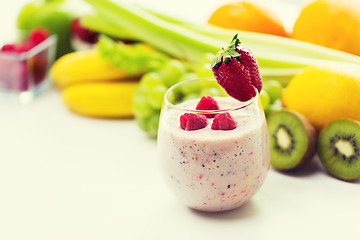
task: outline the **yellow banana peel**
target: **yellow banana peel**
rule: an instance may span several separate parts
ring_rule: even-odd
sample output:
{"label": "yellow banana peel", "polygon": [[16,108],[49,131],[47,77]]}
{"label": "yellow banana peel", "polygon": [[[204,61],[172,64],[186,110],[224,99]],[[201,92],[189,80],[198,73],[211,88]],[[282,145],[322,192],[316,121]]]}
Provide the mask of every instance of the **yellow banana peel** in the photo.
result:
{"label": "yellow banana peel", "polygon": [[91,117],[106,118],[126,118],[133,117],[132,106],[133,97],[135,90],[138,85],[138,82],[97,82],[93,83],[76,84],[67,87],[62,90],[62,98],[67,108],[71,111],[78,114]]}
{"label": "yellow banana peel", "polygon": [[63,88],[72,84],[84,83],[91,82],[102,82],[126,80],[137,77],[141,74],[135,75],[131,75],[127,74],[124,70],[116,67],[111,64],[101,57],[100,53],[95,49],[89,49],[91,50],[86,50],[74,52],[65,55],[55,61],[50,70],[49,77],[58,88]]}

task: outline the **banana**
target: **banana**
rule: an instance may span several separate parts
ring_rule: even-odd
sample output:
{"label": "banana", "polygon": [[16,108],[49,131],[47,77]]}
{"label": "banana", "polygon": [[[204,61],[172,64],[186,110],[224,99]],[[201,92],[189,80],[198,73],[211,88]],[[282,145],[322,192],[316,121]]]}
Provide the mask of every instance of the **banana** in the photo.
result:
{"label": "banana", "polygon": [[129,75],[123,70],[113,66],[104,59],[103,59],[99,53],[96,49],[89,49],[91,50],[86,50],[74,52],[65,55],[55,61],[50,70],[49,74],[50,78],[57,87],[61,89],[72,84],[80,83],[95,82],[104,82],[118,80],[124,80],[137,77],[140,75]]}
{"label": "banana", "polygon": [[138,85],[138,82],[97,82],[95,83],[74,84],[67,87],[62,90],[62,99],[68,109],[73,112],[82,115],[90,117],[107,118],[124,118],[133,117],[132,106],[133,97],[135,90]]}

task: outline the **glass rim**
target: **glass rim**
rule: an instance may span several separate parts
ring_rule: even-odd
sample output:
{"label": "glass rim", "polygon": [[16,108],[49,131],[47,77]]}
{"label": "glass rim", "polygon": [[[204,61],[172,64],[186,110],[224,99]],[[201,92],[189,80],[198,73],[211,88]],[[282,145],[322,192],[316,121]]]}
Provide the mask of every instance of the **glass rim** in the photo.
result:
{"label": "glass rim", "polygon": [[168,100],[168,96],[171,91],[175,88],[185,83],[197,81],[202,80],[212,80],[216,81],[217,80],[213,77],[206,77],[202,78],[197,78],[180,82],[170,87],[166,92],[164,96],[164,105],[166,105],[170,107],[171,108],[186,112],[189,112],[199,114],[216,114],[230,112],[237,111],[246,108],[256,102],[259,96],[259,93],[256,87],[254,85],[253,87],[255,91],[255,96],[250,99],[247,101],[243,102],[233,98],[234,99],[241,103],[241,106],[230,108],[215,110],[204,110],[188,109],[183,107],[179,107],[178,105],[172,103]]}
{"label": "glass rim", "polygon": [[57,35],[53,34],[51,35],[43,41],[32,48],[25,52],[19,53],[15,53],[9,52],[11,53],[5,52],[0,52],[0,56],[1,58],[9,60],[22,61],[32,57],[50,47],[53,45],[55,45],[57,41]]}

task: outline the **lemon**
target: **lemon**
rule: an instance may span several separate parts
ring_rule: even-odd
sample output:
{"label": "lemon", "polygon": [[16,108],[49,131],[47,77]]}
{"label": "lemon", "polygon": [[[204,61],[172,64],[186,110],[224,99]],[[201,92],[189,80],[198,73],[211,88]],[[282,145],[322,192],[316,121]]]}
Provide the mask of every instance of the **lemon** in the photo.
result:
{"label": "lemon", "polygon": [[282,94],[281,99],[284,106],[288,109],[298,112],[303,115],[319,130],[331,121],[340,118],[348,118],[360,121],[360,71],[352,69],[350,70],[345,68],[342,70],[335,68],[309,66],[300,73],[292,78]]}

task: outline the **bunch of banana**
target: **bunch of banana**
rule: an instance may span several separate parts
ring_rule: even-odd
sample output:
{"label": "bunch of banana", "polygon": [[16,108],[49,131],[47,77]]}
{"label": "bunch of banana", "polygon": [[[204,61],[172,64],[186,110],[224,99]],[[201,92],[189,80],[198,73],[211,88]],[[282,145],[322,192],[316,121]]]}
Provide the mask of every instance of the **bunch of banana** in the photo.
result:
{"label": "bunch of banana", "polygon": [[123,70],[112,65],[102,57],[96,49],[87,50],[70,53],[59,58],[53,65],[50,70],[50,77],[52,81],[62,92],[62,98],[67,108],[73,112],[78,114],[92,117],[107,118],[124,118],[133,116],[132,109],[132,105],[133,95],[138,84],[138,81],[141,75],[140,73],[130,75]]}

